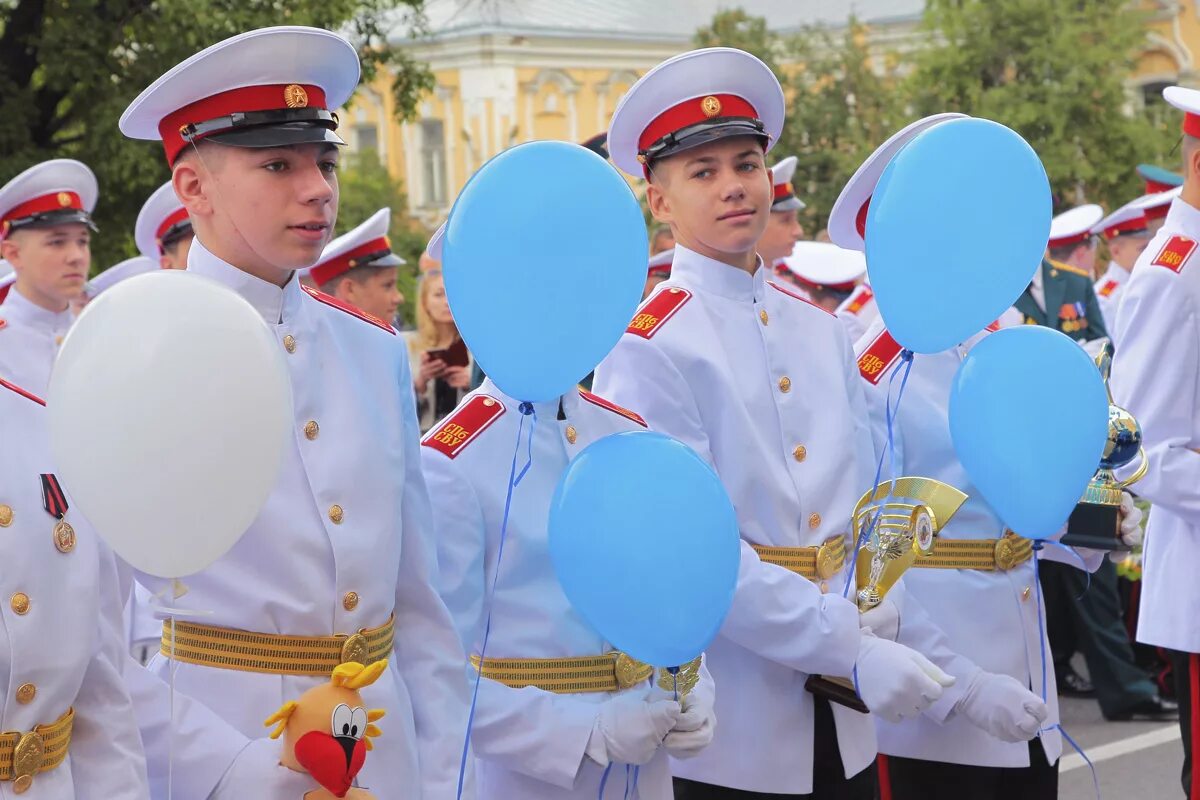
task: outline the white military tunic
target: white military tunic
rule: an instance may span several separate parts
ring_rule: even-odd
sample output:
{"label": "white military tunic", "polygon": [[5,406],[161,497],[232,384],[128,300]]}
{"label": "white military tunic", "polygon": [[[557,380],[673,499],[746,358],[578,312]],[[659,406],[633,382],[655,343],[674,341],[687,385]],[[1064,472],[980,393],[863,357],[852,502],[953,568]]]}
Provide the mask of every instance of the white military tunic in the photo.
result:
{"label": "white military tunic", "polygon": [[1150,471],[1132,489],[1152,503],[1143,551],[1143,585],[1137,635],[1140,642],[1191,653],[1200,652],[1200,584],[1195,577],[1200,558],[1200,321],[1200,257],[1195,253],[1200,236],[1200,211],[1179,197],[1173,202],[1163,225],[1138,260],[1123,293],[1114,334],[1116,353],[1110,382],[1115,402],[1133,414],[1141,426]]}
{"label": "white military tunic", "polygon": [[[437,592],[436,553],[428,498],[420,467],[419,441],[406,347],[397,335],[308,295],[294,276],[283,288],[244,273],[213,255],[196,239],[191,247],[188,270],[231,287],[257,309],[279,341],[291,378],[295,425],[279,478],[258,518],[235,547],[208,569],[187,579],[188,593],[179,601],[184,607],[213,613],[195,620],[204,624],[275,634],[327,636],[381,626],[395,613],[395,647],[387,674],[362,692],[368,705],[388,711],[358,783],[380,796],[432,800],[454,797],[467,713],[467,689],[463,652],[447,610]],[[260,674],[181,663],[176,669],[177,708],[174,798],[205,800],[243,749],[267,734],[262,722],[282,704],[328,678]],[[167,766],[166,659],[156,655],[148,670],[164,680],[138,680],[135,693],[155,794],[164,794]],[[253,785],[236,785],[237,767],[214,797],[296,798],[316,783],[271,762],[268,776],[255,775]],[[168,588],[167,582],[142,575],[138,579],[155,593]]]}
{"label": "white military tunic", "polygon": [[[67,759],[55,769],[36,775],[21,800],[144,800],[149,797],[145,774],[145,762],[130,699],[120,675],[125,656],[121,630],[121,606],[114,559],[70,502],[63,518],[75,531],[75,546],[62,553],[53,536],[56,520],[44,507],[41,475],[53,475],[45,408],[9,385],[0,382],[0,435],[5,455],[0,461],[0,539],[3,543],[4,565],[0,573],[0,593],[6,599],[0,609],[0,685],[5,693],[0,703],[0,730],[22,732],[55,722],[70,709],[74,708],[74,728]],[[13,782],[0,782],[0,798],[16,798]]]}
{"label": "white military tunic", "polygon": [[1108,268],[1104,274],[1094,285],[1098,303],[1107,330],[1111,332],[1116,324],[1117,311],[1124,287],[1130,276],[1130,272],[1115,262],[1110,262]]}
{"label": "white military tunic", "polygon": [[[592,395],[570,392],[558,400],[533,405],[536,418],[526,415],[519,445],[518,472],[526,462],[532,425],[532,467],[514,490],[500,575],[492,608],[492,625],[486,653],[487,658],[542,659],[600,655],[614,650],[574,610],[559,585],[548,550],[547,520],[553,494],[569,460],[594,441],[609,434],[644,429],[644,425],[603,405]],[[489,379],[428,434],[421,452],[434,508],[444,595],[469,652],[478,653],[483,634],[485,597],[493,582],[511,464],[522,418],[519,403],[501,392]],[[555,694],[533,687],[514,689],[486,679],[481,684],[473,732],[479,800],[595,800],[604,769],[584,755],[601,704],[609,693]],[[637,785],[642,800],[670,800],[672,793],[668,759],[661,748],[653,760],[641,767]],[[625,768],[614,764],[606,792],[616,798],[624,792]]]}
{"label": "white military tunic", "polygon": [[[874,477],[873,446],[861,382],[842,322],[769,280],[761,264],[754,275],[677,246],[670,279],[642,305],[640,315],[596,373],[596,392],[643,415],[651,428],[679,438],[715,467],[734,503],[743,540],[738,585],[732,610],[706,658],[717,688],[715,740],[700,758],[674,763],[674,775],[704,783],[766,793],[805,794],[813,791],[813,696],[803,688],[809,674],[851,675],[861,641],[857,607],[841,596],[845,572],[829,580],[826,592],[800,575],[762,561],[750,545],[812,548],[837,535],[849,535],[851,511]],[[870,765],[877,753],[872,717],[832,705],[845,774],[851,777]],[[906,626],[923,651],[957,676],[969,669],[940,652],[938,634],[915,623]],[[936,707],[950,708],[960,695],[948,688]]]}
{"label": "white military tunic", "polygon": [[49,311],[31,302],[14,287],[0,307],[0,376],[45,399],[52,367],[62,342],[74,319],[69,308],[60,312]]}
{"label": "white military tunic", "polygon": [[851,341],[856,342],[876,320],[880,319],[880,315],[873,291],[868,283],[864,281],[843,302],[836,310],[835,314],[845,325]]}
{"label": "white military tunic", "polygon": [[[988,671],[1012,676],[1040,697],[1045,679],[1049,715],[1042,728],[1051,728],[1059,722],[1056,685],[1048,642],[1046,646],[1046,677],[1042,676],[1039,612],[1034,565],[1031,559],[1008,571],[995,571],[913,568],[904,573],[905,603],[915,597],[947,636],[950,647]],[[927,477],[949,484],[969,495],[966,501],[938,536],[950,540],[998,539],[1005,534],[1005,525],[981,496],[958,459],[949,431],[948,406],[951,384],[964,355],[982,336],[944,352],[915,356],[892,431],[898,475]],[[994,767],[1028,767],[1028,744],[1003,742],[975,726],[963,716],[953,714],[941,722],[927,714],[895,724],[876,718],[880,752],[890,755],[932,761]],[[887,440],[885,407],[889,384],[886,371],[876,383],[863,379],[872,413],[878,451]],[[1048,763],[1054,764],[1061,753],[1061,735],[1055,728],[1041,734]],[[876,319],[856,348],[863,355],[885,332],[883,319]],[[1051,545],[1042,550],[1043,558],[1078,564],[1059,547]],[[899,381],[893,387],[893,404]]]}

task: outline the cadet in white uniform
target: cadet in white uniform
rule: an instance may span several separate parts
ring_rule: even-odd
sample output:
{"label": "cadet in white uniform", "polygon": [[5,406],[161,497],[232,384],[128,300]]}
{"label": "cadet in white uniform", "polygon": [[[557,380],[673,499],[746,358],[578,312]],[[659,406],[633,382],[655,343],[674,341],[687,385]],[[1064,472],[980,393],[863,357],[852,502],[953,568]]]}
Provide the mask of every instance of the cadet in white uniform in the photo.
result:
{"label": "cadet in white uniform", "polygon": [[397,269],[407,262],[392,252],[387,234],[391,218],[391,208],[382,208],[358,226],[334,240],[326,247],[319,262],[307,271],[314,284],[324,292],[354,306],[372,316],[389,323],[393,322],[404,298],[397,287]]}
{"label": "cadet in white uniform", "polygon": [[148,800],[145,763],[129,696],[120,676],[125,657],[121,625],[121,605],[114,559],[70,502],[49,461],[50,441],[43,401],[0,377],[0,437],[6,454],[0,461],[0,533],[3,543],[4,567],[0,574],[0,590],[7,600],[0,609],[3,622],[0,638],[0,683],[6,694],[0,710],[0,798],[20,796],[34,800]]}
{"label": "cadet in white uniform", "polygon": [[0,375],[44,398],[48,387],[51,370],[60,346],[74,319],[69,304],[83,295],[90,266],[90,238],[93,227],[90,214],[99,196],[95,176],[85,164],[65,158],[41,163],[16,176],[0,190],[0,254],[15,267],[15,284],[0,307]]}
{"label": "cadet in white uniform", "polygon": [[819,307],[831,313],[843,305],[865,275],[867,265],[861,252],[845,249],[831,243],[802,241],[797,243],[790,254],[777,265],[777,272],[782,270],[807,298]]}
{"label": "cadet in white uniform", "polygon": [[1109,265],[1102,277],[1095,284],[1095,291],[1106,328],[1110,330],[1115,323],[1117,309],[1122,290],[1136,261],[1148,244],[1150,236],[1145,211],[1141,208],[1142,200],[1138,198],[1113,212],[1094,227],[1092,233],[1105,239],[1111,256]]}
{"label": "cadet in white uniform", "polygon": [[[394,329],[298,283],[295,271],[317,262],[331,232],[337,208],[335,109],[347,101],[360,76],[356,50],[341,37],[316,28],[286,27],[252,31],[218,43],[172,69],[137,97],[121,118],[121,130],[132,138],[163,141],[177,194],[187,207],[196,233],[187,269],[235,290],[257,310],[278,339],[291,378],[295,428],[277,482],[257,520],[228,555],[187,581],[186,606],[211,613],[176,625],[174,665],[160,654],[147,669],[129,669],[155,794],[166,792],[170,717],[164,682],[168,668],[176,675],[174,798],[246,797],[292,800],[317,787],[312,778],[279,765],[280,743],[267,739],[263,722],[281,703],[322,682],[339,662],[389,659],[388,673],[363,693],[370,707],[387,709],[386,723],[358,780],[379,797],[454,798],[467,712],[465,657],[446,607],[436,591],[438,579],[428,496],[420,470],[419,440],[406,349]],[[139,576],[154,593],[168,590],[169,582]],[[170,651],[169,630],[164,630],[163,654]]]}
{"label": "cadet in white uniform", "polygon": [[[557,579],[548,551],[547,522],[552,497],[568,461],[591,443],[609,434],[645,429],[640,417],[584,390],[572,391],[550,402],[525,405],[505,395],[488,379],[447,418],[433,427],[423,441],[423,465],[433,498],[444,595],[476,666],[485,623],[485,598],[500,569],[491,611],[492,622],[473,732],[473,748],[477,761],[477,792],[479,799],[595,800],[606,769],[610,772],[606,794],[621,797],[626,781],[625,765],[639,766],[638,796],[646,800],[669,800],[673,795],[667,754],[694,756],[713,738],[713,683],[705,670],[697,687],[683,699],[684,716],[672,695],[651,687],[651,670],[621,657],[573,610]],[[496,564],[508,485],[507,477],[523,416],[524,429],[519,446],[522,460],[531,448],[533,465],[513,492],[503,562]]]}
{"label": "cadet in white uniform", "polygon": [[1135,265],[1119,308],[1114,333],[1116,351],[1111,382],[1114,400],[1132,413],[1141,425],[1149,470],[1135,490],[1152,503],[1143,556],[1143,584],[1136,640],[1175,651],[1173,658],[1185,754],[1182,785],[1189,798],[1200,799],[1200,771],[1194,768],[1199,722],[1196,686],[1200,685],[1200,621],[1195,612],[1200,603],[1200,585],[1195,578],[1200,559],[1200,324],[1200,260],[1195,252],[1200,235],[1200,91],[1171,86],[1163,91],[1167,102],[1185,112],[1183,150],[1186,174],[1181,196],[1174,201],[1164,223]]}
{"label": "cadet in white uniform", "polygon": [[187,265],[187,256],[194,233],[188,213],[176,195],[172,183],[168,181],[153,193],[140,210],[135,226],[135,241],[142,256],[155,262],[163,269],[185,269]]}

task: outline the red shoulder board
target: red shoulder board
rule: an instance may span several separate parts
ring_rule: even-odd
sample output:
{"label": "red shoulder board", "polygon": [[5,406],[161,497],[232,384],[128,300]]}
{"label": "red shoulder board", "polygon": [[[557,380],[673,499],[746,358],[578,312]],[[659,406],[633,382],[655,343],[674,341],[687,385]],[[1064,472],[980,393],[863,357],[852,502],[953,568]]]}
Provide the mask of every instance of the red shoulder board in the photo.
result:
{"label": "red shoulder board", "polygon": [[379,318],[365,312],[353,305],[327,294],[306,285],[302,285],[302,289],[309,295],[318,301],[336,308],[364,321],[383,329],[394,335],[398,332],[391,325]]}
{"label": "red shoulder board", "polygon": [[0,318],[0,329],[2,329],[6,327],[8,323],[6,319],[2,318]]}
{"label": "red shoulder board", "polygon": [[436,450],[453,459],[483,432],[505,413],[505,407],[500,401],[490,396],[481,394],[475,396],[443,421],[439,427],[430,431],[422,440],[422,445]]}
{"label": "red shoulder board", "polygon": [[0,386],[12,391],[17,394],[43,406],[47,405],[44,400],[14,384],[0,378]]}
{"label": "red shoulder board", "polygon": [[802,296],[772,281],[767,281],[768,285],[786,295],[809,305],[829,315],[829,313],[809,299]]}
{"label": "red shoulder board", "polygon": [[1100,288],[1097,293],[1099,296],[1107,298],[1111,296],[1120,283],[1114,280],[1107,280]]}
{"label": "red shoulder board", "polygon": [[870,286],[864,283],[860,285],[851,296],[846,309],[849,313],[857,315],[860,311],[873,301],[874,296],[873,291]]}
{"label": "red shoulder board", "polygon": [[652,338],[660,327],[691,299],[692,294],[686,290],[674,286],[660,291],[640,307],[633,320],[627,328],[626,332],[648,339]]}
{"label": "red shoulder board", "polygon": [[1194,252],[1197,245],[1196,240],[1176,234],[1170,238],[1151,262],[1154,265],[1166,267],[1177,273],[1181,272],[1187,261]]}
{"label": "red shoulder board", "polygon": [[878,335],[858,358],[858,366],[862,377],[872,384],[878,384],[887,370],[894,365],[899,358],[903,350],[902,346],[885,329]]}
{"label": "red shoulder board", "polygon": [[644,419],[637,414],[588,391],[580,389],[579,394],[585,400],[622,416],[634,422],[643,427],[648,427]]}

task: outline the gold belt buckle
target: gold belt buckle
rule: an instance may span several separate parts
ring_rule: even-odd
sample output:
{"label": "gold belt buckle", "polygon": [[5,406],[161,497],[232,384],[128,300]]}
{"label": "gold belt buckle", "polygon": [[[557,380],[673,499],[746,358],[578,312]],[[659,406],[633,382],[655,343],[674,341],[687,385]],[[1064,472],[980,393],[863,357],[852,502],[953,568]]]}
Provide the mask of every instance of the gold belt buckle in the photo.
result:
{"label": "gold belt buckle", "polygon": [[614,670],[616,682],[620,690],[630,689],[646,680],[645,672],[646,666],[640,662],[633,659],[623,652],[616,652]]}
{"label": "gold belt buckle", "polygon": [[13,756],[13,768],[14,780],[13,789],[16,794],[22,794],[30,788],[33,782],[33,775],[41,768],[45,753],[45,746],[43,738],[39,733],[31,732],[23,734],[17,743]]}
{"label": "gold belt buckle", "polygon": [[359,632],[347,637],[342,647],[341,654],[341,664],[352,663],[366,664],[370,650],[369,642],[366,636]]}
{"label": "gold belt buckle", "polygon": [[994,557],[996,568],[1002,571],[1009,571],[1017,565],[1018,561],[1016,535],[1009,532],[997,540],[994,549]]}
{"label": "gold belt buckle", "polygon": [[826,540],[818,547],[816,561],[816,571],[819,580],[827,580],[835,575],[840,569],[842,565],[837,563],[839,550],[842,556],[844,565],[844,552],[845,544],[843,536],[839,535]]}

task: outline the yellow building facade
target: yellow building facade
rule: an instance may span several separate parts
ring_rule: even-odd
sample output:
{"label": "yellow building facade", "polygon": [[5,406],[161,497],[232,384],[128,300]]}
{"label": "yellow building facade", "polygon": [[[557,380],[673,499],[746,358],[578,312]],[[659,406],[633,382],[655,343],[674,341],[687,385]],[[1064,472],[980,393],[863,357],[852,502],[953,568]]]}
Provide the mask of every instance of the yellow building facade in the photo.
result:
{"label": "yellow building facade", "polygon": [[[441,221],[466,180],[482,163],[512,145],[537,139],[584,140],[606,129],[616,102],[637,78],[656,63],[689,48],[693,32],[710,20],[720,0],[606,0],[602,7],[587,0],[429,0],[429,37],[395,42],[431,68],[437,87],[420,102],[415,120],[397,122],[387,74],[381,73],[372,85],[362,88],[342,117],[350,149],[377,151],[390,173],[403,182],[413,221],[431,228]],[[1164,85],[1200,83],[1200,0],[1141,0],[1148,14],[1147,47],[1129,81],[1132,111],[1155,99]],[[855,11],[880,49],[901,53],[919,45],[916,27],[924,0],[859,0]],[[747,0],[742,7],[784,30],[812,23],[839,26],[845,21],[829,17],[829,4],[811,0]]]}

